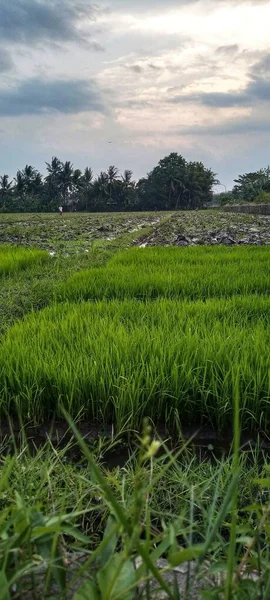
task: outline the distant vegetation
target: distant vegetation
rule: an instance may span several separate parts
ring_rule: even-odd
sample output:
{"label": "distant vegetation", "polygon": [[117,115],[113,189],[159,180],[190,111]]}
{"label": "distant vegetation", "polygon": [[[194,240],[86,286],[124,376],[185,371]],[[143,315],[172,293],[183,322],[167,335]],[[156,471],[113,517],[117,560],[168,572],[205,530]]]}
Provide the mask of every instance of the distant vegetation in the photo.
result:
{"label": "distant vegetation", "polygon": [[202,162],[189,162],[175,152],[160,160],[156,167],[145,177],[136,182],[131,170],[125,170],[122,175],[114,165],[103,171],[95,178],[91,167],[86,167],[84,171],[74,168],[70,161],[62,162],[54,156],[50,163],[46,163],[46,173],[45,177],[31,165],[26,165],[24,169],[18,171],[16,176],[12,181],[7,174],[0,176],[0,212],[55,212],[60,205],[67,211],[111,212],[118,211],[182,210],[206,207],[213,202],[220,204],[248,202],[270,202],[270,167],[239,176],[232,191],[228,191],[217,194],[213,194],[213,185],[220,185],[213,171],[205,167]]}
{"label": "distant vegetation", "polygon": [[214,199],[221,205],[225,204],[246,203],[254,202],[263,204],[266,203],[270,203],[270,167],[268,167],[255,172],[248,173],[241,175],[236,179],[234,181],[235,185],[231,191],[216,194]]}
{"label": "distant vegetation", "polygon": [[188,162],[175,152],[162,159],[159,163],[146,177],[135,183],[132,170],[126,170],[121,175],[115,166],[110,166],[107,171],[101,172],[98,177],[94,178],[92,169],[88,167],[82,173],[80,169],[75,169],[70,161],[63,163],[57,158],[53,157],[50,163],[46,163],[47,173],[45,177],[30,165],[19,171],[12,182],[5,173],[0,179],[0,212],[45,212],[56,211],[60,204],[67,210],[89,211],[93,212],[114,211],[149,210],[176,210],[202,207],[211,201],[213,196],[212,189],[216,181],[214,173],[200,162]]}

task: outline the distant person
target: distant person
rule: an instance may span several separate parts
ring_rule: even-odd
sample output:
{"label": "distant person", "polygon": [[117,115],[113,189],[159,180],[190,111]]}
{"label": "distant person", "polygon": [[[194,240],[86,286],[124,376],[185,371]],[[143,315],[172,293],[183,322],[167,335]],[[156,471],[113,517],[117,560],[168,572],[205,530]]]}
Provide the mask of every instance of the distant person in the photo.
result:
{"label": "distant person", "polygon": [[59,206],[59,214],[62,215],[63,215],[63,207],[61,206]]}

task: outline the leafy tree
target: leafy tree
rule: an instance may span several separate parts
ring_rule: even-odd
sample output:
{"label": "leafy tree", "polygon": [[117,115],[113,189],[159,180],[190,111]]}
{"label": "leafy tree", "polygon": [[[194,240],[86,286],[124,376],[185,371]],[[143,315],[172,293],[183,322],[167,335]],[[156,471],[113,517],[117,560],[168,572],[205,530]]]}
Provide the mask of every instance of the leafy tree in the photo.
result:
{"label": "leafy tree", "polygon": [[172,153],[160,161],[158,165],[149,174],[147,178],[139,181],[138,186],[138,191],[140,198],[142,209],[147,204],[147,208],[161,210],[167,209],[172,210],[184,209],[200,207],[209,202],[212,198],[212,188],[215,182],[215,175],[211,169],[206,169],[201,162],[192,162],[188,163],[182,156],[176,153]]}
{"label": "leafy tree", "polygon": [[215,205],[223,206],[227,204],[235,204],[236,201],[232,191],[226,191],[228,192],[223,191],[225,192],[221,192],[214,195],[213,200]]}
{"label": "leafy tree", "polygon": [[235,184],[233,190],[233,194],[237,200],[247,202],[252,202],[263,192],[270,192],[270,167],[268,167],[255,172],[246,173],[237,177],[239,178],[234,180]]}

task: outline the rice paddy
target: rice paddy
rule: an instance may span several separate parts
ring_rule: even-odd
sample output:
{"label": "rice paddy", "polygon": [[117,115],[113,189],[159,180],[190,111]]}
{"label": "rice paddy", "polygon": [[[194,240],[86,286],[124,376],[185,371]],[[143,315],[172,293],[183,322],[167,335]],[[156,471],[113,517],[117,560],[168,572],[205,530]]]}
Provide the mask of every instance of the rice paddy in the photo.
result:
{"label": "rice paddy", "polygon": [[174,248],[136,248],[117,254],[104,269],[94,269],[77,273],[59,289],[58,298],[74,300],[81,299],[86,300],[119,298],[117,299],[134,298],[142,299],[162,297],[177,298],[187,298],[191,300],[204,299],[215,297],[229,297],[233,295],[258,294],[268,294],[270,289],[270,253],[268,247],[248,247],[228,248],[220,246],[216,248],[206,247]]}
{"label": "rice paddy", "polygon": [[56,293],[57,302],[38,313],[33,313],[9,329],[0,348],[0,394],[2,414],[20,414],[27,419],[43,420],[50,415],[61,417],[63,406],[74,418],[80,413],[90,421],[114,423],[119,430],[126,423],[135,428],[140,427],[144,417],[148,416],[156,423],[164,423],[172,431],[176,423],[183,425],[210,423],[218,431],[225,431],[232,423],[236,385],[240,393],[240,415],[242,429],[267,431],[270,420],[270,327],[270,299],[269,295],[270,251],[268,247],[251,248],[199,247],[195,248],[133,248],[116,254],[105,267],[79,272],[60,285]]}
{"label": "rice paddy", "polygon": [[41,265],[43,263],[49,260],[49,256],[46,252],[39,250],[33,249],[29,250],[24,248],[6,246],[2,245],[0,248],[0,277],[6,276],[10,274],[27,268],[35,264]]}
{"label": "rice paddy", "polygon": [[[106,215],[106,222],[99,216],[67,215],[61,221],[53,216],[3,216],[11,222],[0,225],[0,240],[21,245],[0,246],[0,413],[3,454],[1,466],[3,545],[8,576],[13,577],[14,551],[21,557],[21,569],[17,566],[17,597],[23,596],[25,565],[34,564],[31,585],[40,566],[37,550],[44,548],[46,565],[50,554],[55,567],[56,545],[55,529],[68,549],[73,535],[83,542],[71,545],[88,556],[98,556],[101,536],[111,535],[105,522],[108,515],[124,515],[127,531],[119,516],[116,556],[137,531],[138,545],[149,558],[163,555],[170,559],[171,548],[196,559],[199,542],[207,553],[207,571],[235,561],[235,576],[229,575],[238,592],[229,599],[267,597],[269,593],[268,476],[267,457],[259,443],[266,447],[270,421],[270,250],[264,222],[256,221],[261,233],[254,232],[254,218],[247,222],[251,245],[217,245],[216,233],[201,246],[190,237],[192,247],[167,247],[168,238],[177,246],[179,241],[178,225],[199,223],[202,230],[215,218],[215,229],[238,227],[234,217],[202,212],[165,216],[158,224],[156,215]],[[238,565],[244,562],[251,572],[257,569],[260,579],[247,597],[240,586]],[[171,454],[143,423],[145,416],[177,446],[177,454]],[[201,448],[183,445],[186,428],[193,433],[199,429]],[[18,524],[25,523],[26,538],[34,541],[28,555],[22,534],[18,540],[11,515]],[[44,545],[44,532],[51,515],[53,520],[52,550]],[[71,421],[64,420],[63,409],[77,422],[87,439],[86,446]],[[61,525],[68,517],[79,526],[78,533]],[[9,419],[14,425],[12,444],[5,439]],[[213,428],[217,445],[201,442]],[[234,459],[219,456],[228,451],[234,433]],[[47,582],[34,588],[35,596],[43,598]],[[240,427],[243,438],[248,453],[239,453]],[[40,528],[41,547],[36,534],[36,516],[45,527]],[[141,432],[141,449],[136,449],[137,437],[133,430]],[[187,588],[184,598],[200,598]],[[130,545],[132,559],[142,555]],[[78,442],[65,434],[69,426]],[[87,559],[85,579],[89,584],[89,564]],[[235,534],[237,547],[227,540]],[[222,439],[229,439],[229,444],[220,447]],[[78,563],[78,576],[82,575],[82,564]],[[170,597],[179,598],[178,589]],[[236,527],[232,534],[234,514]],[[84,455],[78,456],[79,445]],[[34,237],[36,249],[31,250]]]}

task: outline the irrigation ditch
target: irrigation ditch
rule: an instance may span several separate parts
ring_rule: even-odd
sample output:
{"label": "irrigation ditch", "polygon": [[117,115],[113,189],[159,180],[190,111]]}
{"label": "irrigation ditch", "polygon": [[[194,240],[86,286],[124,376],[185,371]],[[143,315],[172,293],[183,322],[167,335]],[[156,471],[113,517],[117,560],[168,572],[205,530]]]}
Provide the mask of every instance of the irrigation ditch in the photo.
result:
{"label": "irrigation ditch", "polygon": [[[52,421],[38,425],[29,423],[23,425],[17,420],[10,421],[2,420],[0,430],[0,441],[2,454],[11,453],[15,450],[27,445],[31,454],[35,454],[39,449],[43,447],[50,441],[55,448],[62,449],[67,448],[66,456],[73,465],[81,463],[82,453],[67,423],[63,420]],[[185,449],[192,452],[202,461],[212,461],[229,455],[232,449],[233,439],[231,433],[218,433],[209,426],[186,426],[176,432],[169,431],[164,424],[160,424],[153,433],[172,451],[179,448],[182,444]],[[104,444],[99,458],[104,466],[109,469],[120,468],[124,467],[130,456],[138,445],[137,441],[140,433],[133,430],[120,432],[116,432],[113,425],[106,424],[102,425],[82,421],[75,424],[78,432],[90,448],[95,448],[100,439]],[[259,432],[256,439],[246,431],[241,434],[241,452],[252,456],[255,450],[258,458],[263,457],[270,457],[270,438],[263,432]]]}

